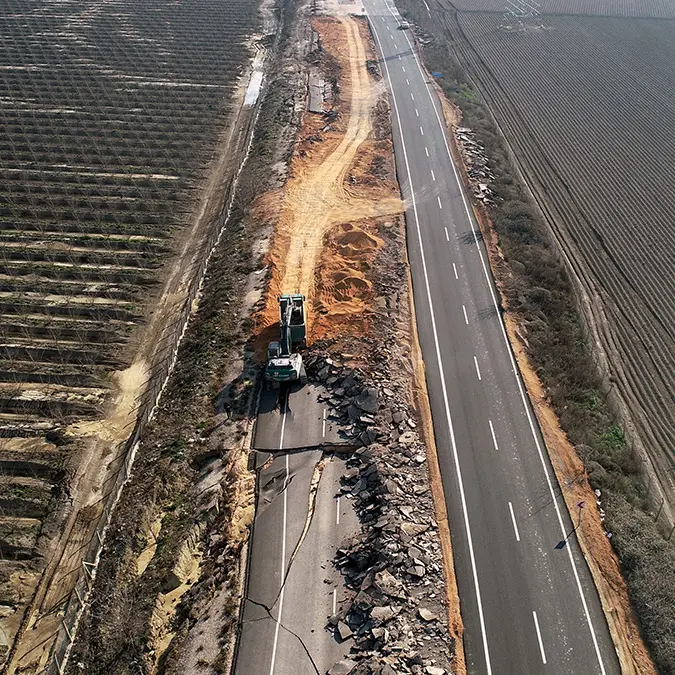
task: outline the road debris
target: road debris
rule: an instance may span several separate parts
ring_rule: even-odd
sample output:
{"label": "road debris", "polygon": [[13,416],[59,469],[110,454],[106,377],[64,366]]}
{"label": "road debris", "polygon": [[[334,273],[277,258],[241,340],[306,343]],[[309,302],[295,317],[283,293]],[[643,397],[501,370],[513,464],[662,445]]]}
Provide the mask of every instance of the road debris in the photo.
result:
{"label": "road debris", "polygon": [[[408,403],[404,376],[391,376],[387,360],[370,371],[341,364],[336,356],[320,353],[318,344],[306,360],[309,377],[327,387],[326,400],[330,400],[347,434],[359,447],[347,461],[340,494],[352,502],[362,524],[362,532],[338,545],[334,563],[340,571],[351,594],[349,601],[334,615],[327,618],[327,628],[340,642],[351,640],[351,670],[346,670],[342,660],[327,672],[362,674],[409,673],[450,674],[455,644],[448,631],[441,548],[427,476],[425,448],[414,426],[416,413]],[[377,350],[384,349],[375,338],[363,338]]]}
{"label": "road debris", "polygon": [[489,186],[494,180],[494,174],[490,168],[484,146],[475,140],[475,133],[467,127],[457,127],[454,133],[459,148],[462,154],[474,199],[486,205],[494,204],[497,198]]}

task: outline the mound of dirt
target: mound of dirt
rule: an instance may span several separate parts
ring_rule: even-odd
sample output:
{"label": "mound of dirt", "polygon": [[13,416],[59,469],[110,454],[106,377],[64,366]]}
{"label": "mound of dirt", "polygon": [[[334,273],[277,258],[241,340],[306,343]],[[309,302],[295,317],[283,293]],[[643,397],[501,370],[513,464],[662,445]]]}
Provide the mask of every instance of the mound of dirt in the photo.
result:
{"label": "mound of dirt", "polygon": [[314,306],[316,315],[312,330],[313,340],[334,337],[339,334],[357,336],[366,334],[369,326],[370,307],[373,296],[373,284],[369,276],[371,266],[383,245],[383,240],[376,234],[378,223],[377,218],[355,223],[342,223],[329,230],[325,236],[314,279],[316,291]]}

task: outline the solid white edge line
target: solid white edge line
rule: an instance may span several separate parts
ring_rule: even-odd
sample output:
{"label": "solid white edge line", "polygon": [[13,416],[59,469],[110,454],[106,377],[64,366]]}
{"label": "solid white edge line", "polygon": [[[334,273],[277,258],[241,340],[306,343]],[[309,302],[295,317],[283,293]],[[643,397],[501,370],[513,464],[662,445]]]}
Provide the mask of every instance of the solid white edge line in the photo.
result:
{"label": "solid white edge line", "polygon": [[340,495],[338,495],[337,497],[336,504],[337,502],[336,509],[336,525],[340,525]]}
{"label": "solid white edge line", "polygon": [[476,356],[474,354],[474,358],[473,356],[476,371],[479,381],[482,380],[481,373],[479,367],[478,361]]}
{"label": "solid white edge line", "polygon": [[495,432],[494,429],[493,424],[491,420],[488,420],[491,433],[494,446],[495,450],[499,450]]}
{"label": "solid white edge line", "polygon": [[[279,631],[282,615],[285,590],[285,585],[284,580],[286,560],[286,549],[288,492],[289,464],[289,456],[286,452],[285,461],[285,484],[283,492],[283,514],[282,537],[281,574],[281,591],[279,597],[279,608],[277,617],[275,620],[276,624],[275,629],[272,654],[269,675],[274,675],[276,656],[278,643]],[[282,422],[279,445],[279,450],[283,450],[283,441],[285,428],[286,414],[284,410],[282,417]],[[287,397],[284,404],[287,410]],[[288,397],[288,391],[285,396]]]}
{"label": "solid white edge line", "polygon": [[508,503],[512,521],[516,539],[519,543],[520,541],[520,537],[519,532],[516,521],[513,507],[512,502],[509,501]]}
{"label": "solid white edge line", "polygon": [[334,615],[336,614],[337,606],[337,588],[333,588],[332,601],[332,614]]}
{"label": "solid white edge line", "polygon": [[463,304],[462,306],[465,322],[466,325],[470,324],[469,323],[468,317],[465,305]]}
{"label": "solid white edge line", "polygon": [[537,636],[542,658],[543,664],[547,664],[547,661],[545,652],[541,633],[537,615],[535,610],[533,611],[533,615]]}
{"label": "solid white edge line", "polygon": [[326,410],[324,407],[323,411],[322,420],[322,437],[325,438],[326,432]]}
{"label": "solid white edge line", "polygon": [[389,71],[377,30],[373,22],[373,32],[379,48],[389,84],[389,89],[396,115],[396,120],[400,136],[406,170],[411,193],[411,201],[419,243],[426,293],[430,311],[432,331],[434,338],[435,350],[438,364],[447,423],[452,446],[454,462],[458,480],[464,523],[467,534],[472,572],[477,603],[485,661],[488,675],[492,675],[492,671],[479,583],[470,524],[468,517],[468,510],[451,415],[442,359],[430,289],[430,285],[416,203],[405,140],[400,122],[400,117],[396,95],[393,88]]}
{"label": "solid white edge line", "polygon": [[[552,485],[550,472],[545,460],[529,407],[527,403],[521,379],[499,309],[491,280],[479,242],[474,221],[469,208],[459,175],[451,154],[446,133],[430,88],[428,87],[427,92],[440,128],[446,149],[460,192],[463,204],[471,225],[473,234],[494,307],[496,309],[503,338],[507,348],[511,365],[517,384],[522,402],[546,478],[548,488],[553,501],[561,533],[564,538],[566,534],[559,503]],[[571,563],[576,584],[589,628],[602,675],[606,675],[606,671],[600,650],[597,637],[572,551],[569,545],[567,551]],[[404,35],[423,80],[426,80],[421,65],[408,36]],[[398,20],[392,12],[394,19]]]}

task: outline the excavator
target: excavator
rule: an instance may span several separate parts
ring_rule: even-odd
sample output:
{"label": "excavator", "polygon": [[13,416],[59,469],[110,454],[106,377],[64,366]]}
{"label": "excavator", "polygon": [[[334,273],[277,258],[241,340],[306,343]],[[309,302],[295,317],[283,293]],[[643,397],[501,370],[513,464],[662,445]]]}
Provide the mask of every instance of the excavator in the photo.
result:
{"label": "excavator", "polygon": [[305,299],[304,295],[298,294],[283,294],[278,297],[280,316],[280,340],[270,342],[267,351],[267,364],[265,372],[265,380],[273,388],[279,388],[282,383],[289,383],[298,382],[302,385],[306,384],[307,377],[301,354],[294,352],[294,348],[306,346],[306,331],[304,303]]}

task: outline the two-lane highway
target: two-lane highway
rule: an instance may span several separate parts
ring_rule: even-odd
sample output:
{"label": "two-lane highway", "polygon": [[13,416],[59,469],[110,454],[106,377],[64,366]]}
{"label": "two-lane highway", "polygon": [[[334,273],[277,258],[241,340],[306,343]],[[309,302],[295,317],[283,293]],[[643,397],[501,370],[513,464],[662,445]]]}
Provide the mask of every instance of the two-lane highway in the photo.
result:
{"label": "two-lane highway", "polygon": [[481,239],[450,154],[440,104],[416,56],[408,30],[400,30],[398,12],[384,0],[365,0],[391,99],[397,169],[407,211],[408,243],[418,324],[449,515],[465,632],[465,646],[469,672],[519,675],[545,673],[589,675],[619,673],[618,661],[588,568],[571,533],[574,528],[567,513],[507,339]]}

